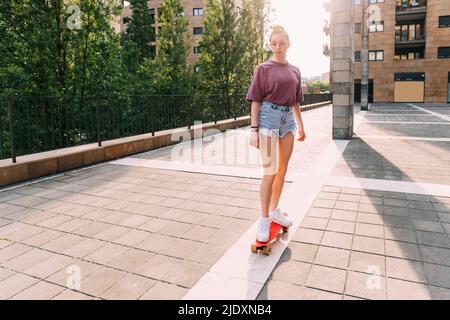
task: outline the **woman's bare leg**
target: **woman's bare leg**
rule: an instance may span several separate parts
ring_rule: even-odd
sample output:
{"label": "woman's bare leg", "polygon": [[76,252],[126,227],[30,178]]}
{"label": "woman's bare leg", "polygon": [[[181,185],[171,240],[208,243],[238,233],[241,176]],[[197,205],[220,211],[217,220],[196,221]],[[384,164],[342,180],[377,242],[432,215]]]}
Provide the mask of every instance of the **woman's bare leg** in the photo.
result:
{"label": "woman's bare leg", "polygon": [[273,186],[276,175],[277,155],[276,145],[275,143],[278,139],[277,137],[273,138],[260,134],[259,139],[259,147],[261,159],[263,163],[264,174],[261,182],[260,191],[261,207],[262,213],[262,217],[267,218],[269,217],[269,208],[270,202],[272,195]]}
{"label": "woman's bare leg", "polygon": [[291,157],[293,149],[294,143],[294,136],[292,132],[288,132],[284,137],[279,139],[278,146],[278,168],[276,176],[274,178],[271,195],[270,205],[270,209],[277,209],[281,195],[283,189],[284,183],[289,161]]}

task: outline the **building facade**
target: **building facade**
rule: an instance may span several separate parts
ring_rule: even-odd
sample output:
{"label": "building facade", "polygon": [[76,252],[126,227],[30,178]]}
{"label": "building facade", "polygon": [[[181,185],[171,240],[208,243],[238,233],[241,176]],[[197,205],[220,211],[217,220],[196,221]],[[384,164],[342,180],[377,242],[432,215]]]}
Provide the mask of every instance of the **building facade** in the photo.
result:
{"label": "building facade", "polygon": [[[443,103],[450,102],[450,0],[353,0],[354,32],[354,73],[355,83],[354,94],[355,102],[360,102],[362,36],[367,26],[369,57],[369,102],[410,102]],[[369,25],[363,25],[364,10],[366,10],[369,20]]]}
{"label": "building facade", "polygon": [[[191,46],[190,51],[187,57],[187,65],[195,71],[198,70],[198,62],[200,55],[200,50],[198,43],[204,31],[204,21],[206,17],[206,1],[202,0],[181,0],[184,10],[184,14],[189,22],[188,33],[189,31],[189,41]],[[122,32],[126,30],[128,22],[132,14],[129,4],[125,0],[122,16],[113,23],[113,28],[118,32]],[[158,35],[160,27],[156,20],[159,14],[159,9],[163,0],[149,0],[148,4],[152,14],[155,18],[154,33],[156,36],[154,40],[151,44],[156,52],[156,38]],[[242,0],[235,0],[236,11],[240,12],[242,5]]]}

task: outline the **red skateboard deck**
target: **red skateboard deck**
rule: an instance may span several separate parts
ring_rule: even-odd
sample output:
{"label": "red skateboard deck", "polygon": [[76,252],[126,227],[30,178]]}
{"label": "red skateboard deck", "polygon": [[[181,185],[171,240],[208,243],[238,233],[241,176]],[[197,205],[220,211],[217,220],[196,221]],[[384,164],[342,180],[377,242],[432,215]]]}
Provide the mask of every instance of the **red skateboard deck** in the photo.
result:
{"label": "red skateboard deck", "polygon": [[[288,232],[289,227],[284,227],[277,223],[273,221],[272,221],[270,225],[269,236],[269,241],[265,242],[260,242],[257,240],[255,240],[255,243],[251,245],[251,251],[258,254],[262,252],[262,253],[266,255],[270,255],[271,253],[271,246],[276,240],[280,234],[281,229],[283,233]],[[287,214],[284,215],[287,216]]]}

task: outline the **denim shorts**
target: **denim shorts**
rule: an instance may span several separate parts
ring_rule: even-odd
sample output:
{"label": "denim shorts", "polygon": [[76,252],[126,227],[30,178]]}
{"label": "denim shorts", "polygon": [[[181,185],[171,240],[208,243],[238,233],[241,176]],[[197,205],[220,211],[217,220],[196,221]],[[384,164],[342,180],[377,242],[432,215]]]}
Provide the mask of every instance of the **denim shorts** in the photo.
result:
{"label": "denim shorts", "polygon": [[263,101],[260,106],[259,117],[258,116],[259,129],[259,133],[272,138],[272,132],[274,132],[281,138],[285,136],[289,131],[294,131],[294,135],[297,128],[295,120],[294,113],[291,106],[280,106],[272,102],[267,101]]}

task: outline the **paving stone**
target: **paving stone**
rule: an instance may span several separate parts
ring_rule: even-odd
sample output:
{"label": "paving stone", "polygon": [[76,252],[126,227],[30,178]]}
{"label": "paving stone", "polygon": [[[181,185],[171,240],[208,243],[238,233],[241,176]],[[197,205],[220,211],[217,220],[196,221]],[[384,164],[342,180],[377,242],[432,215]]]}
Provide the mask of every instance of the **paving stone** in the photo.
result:
{"label": "paving stone", "polygon": [[145,240],[151,236],[151,233],[144,231],[133,229],[129,229],[129,231],[118,238],[114,239],[113,242],[119,244],[127,246],[131,246],[133,247],[137,245]]}
{"label": "paving stone", "polygon": [[208,238],[206,242],[220,247],[227,248],[231,247],[242,235],[241,233],[233,232],[234,231],[221,230],[217,230],[213,235]]}
{"label": "paving stone", "polygon": [[346,271],[334,268],[313,265],[307,278],[306,285],[313,288],[320,289],[337,293],[343,293],[344,289],[346,275]]}
{"label": "paving stone", "polygon": [[321,245],[325,246],[338,248],[345,249],[351,249],[352,245],[353,235],[344,233],[325,231],[321,243]]}
{"label": "paving stone", "polygon": [[385,254],[385,246],[384,241],[383,239],[367,237],[355,235],[353,239],[352,250],[376,254]]}
{"label": "paving stone", "polygon": [[119,226],[110,226],[110,227],[94,235],[95,238],[100,240],[107,241],[113,241],[119,238],[125,234],[130,231],[130,229],[125,227]]}
{"label": "paving stone", "polygon": [[62,251],[62,253],[73,257],[80,258],[84,258],[84,257],[100,248],[106,244],[106,242],[95,239],[91,239],[87,238],[80,242]]}
{"label": "paving stone", "polygon": [[12,300],[47,300],[52,298],[56,296],[66,289],[63,287],[59,286],[43,281],[41,281],[10,298]]}
{"label": "paving stone", "polygon": [[28,268],[34,264],[38,263],[46,259],[52,255],[47,251],[42,250],[38,249],[33,249],[20,255],[3,263],[2,262],[2,266],[15,271],[22,271]]}
{"label": "paving stone", "polygon": [[311,217],[324,218],[330,218],[330,217],[332,213],[332,208],[323,208],[313,207],[309,209],[306,215]]}
{"label": "paving stone", "polygon": [[112,260],[129,250],[130,249],[124,246],[111,243],[108,243],[103,246],[92,252],[86,256],[85,255],[84,259],[100,264],[105,265]]}
{"label": "paving stone", "polygon": [[298,261],[289,260],[287,261],[280,261],[274,269],[271,275],[273,280],[280,281],[292,284],[300,285],[304,284],[308,275],[311,265],[307,263],[298,262]]}
{"label": "paving stone", "polygon": [[362,298],[374,300],[386,300],[386,281],[384,277],[377,274],[368,274],[349,271],[347,277],[345,285],[345,294],[348,295],[357,297]]}
{"label": "paving stone", "polygon": [[127,275],[101,294],[99,296],[105,299],[122,300],[126,300],[137,299],[146,292],[154,285],[156,284],[156,281],[151,279],[140,276],[130,274]]}
{"label": "paving stone", "polygon": [[42,245],[42,248],[53,252],[61,252],[66,249],[86,239],[86,238],[79,236],[71,234],[65,234],[64,236],[60,237],[57,238],[53,240]]}
{"label": "paving stone", "polygon": [[355,232],[355,234],[369,237],[384,238],[384,230],[383,226],[379,225],[370,224],[362,223],[356,223]]}
{"label": "paving stone", "polygon": [[430,300],[431,298],[427,285],[400,280],[387,278],[387,299],[392,300]]}
{"label": "paving stone", "polygon": [[138,273],[148,277],[190,288],[208,271],[208,267],[200,264],[166,256],[156,255],[139,268]]}
{"label": "paving stone", "polygon": [[355,227],[355,223],[353,222],[337,220],[329,220],[327,227],[327,230],[330,231],[346,233],[353,234],[354,232]]}
{"label": "paving stone", "polygon": [[378,255],[367,253],[362,252],[352,251],[350,256],[349,265],[349,270],[372,274],[376,273],[383,276],[386,274],[385,268],[385,264],[386,258],[382,255]]}
{"label": "paving stone", "polygon": [[200,263],[205,265],[212,266],[226,253],[226,249],[212,245],[208,244],[197,243],[195,250],[185,259],[192,261]]}
{"label": "paving stone", "polygon": [[298,261],[311,263],[313,260],[317,251],[318,247],[317,245],[308,244],[304,243],[290,242],[287,249],[286,248],[285,254],[289,249],[290,251],[290,257],[292,260],[296,260]]}
{"label": "paving stone", "polygon": [[331,217],[331,219],[338,220],[342,220],[349,221],[353,222],[356,221],[357,216],[357,212],[352,211],[348,211],[339,209],[333,209]]}
{"label": "paving stone", "polygon": [[440,223],[436,222],[420,220],[413,220],[414,226],[414,227],[416,230],[432,232],[440,233],[444,233],[444,231]]}
{"label": "paving stone", "polygon": [[374,214],[359,212],[357,217],[356,221],[360,223],[372,224],[379,225],[383,225],[384,223],[384,219],[383,215],[378,214]]}
{"label": "paving stone", "polygon": [[22,243],[32,246],[37,246],[35,247],[41,246],[66,234],[63,232],[58,231],[54,230],[46,230],[26,239],[22,240]]}
{"label": "paving stone", "polygon": [[413,228],[413,224],[411,219],[407,218],[392,216],[388,215],[384,215],[383,217],[383,221],[386,226],[391,226],[395,227],[408,228],[412,229]]}
{"label": "paving stone", "polygon": [[208,227],[200,226],[191,226],[193,227],[186,232],[182,234],[182,237],[189,240],[194,240],[198,241],[205,242],[217,231],[217,229]]}
{"label": "paving stone", "polygon": [[199,245],[198,242],[195,242],[190,240],[178,239],[174,239],[174,240],[160,250],[160,253],[163,254],[170,256],[184,259],[191,255],[196,250]]}
{"label": "paving stone", "polygon": [[108,266],[121,270],[134,273],[138,273],[139,268],[152,258],[156,254],[132,248],[118,256],[112,260],[108,262]]}
{"label": "paving stone", "polygon": [[415,233],[418,243],[430,246],[433,246],[446,248],[450,248],[450,240],[448,236],[449,235],[438,233],[427,232],[421,231],[416,231]]}
{"label": "paving stone", "polygon": [[416,242],[416,238],[413,230],[409,229],[399,228],[389,226],[385,226],[384,228],[385,232],[385,239],[392,240],[407,242],[415,243]]}
{"label": "paving stone", "polygon": [[450,300],[450,289],[443,288],[432,286],[429,287],[430,291],[431,299],[434,300]]}
{"label": "paving stone", "polygon": [[158,282],[154,285],[138,299],[143,300],[174,300],[181,299],[188,291],[188,289],[175,285],[162,282]]}
{"label": "paving stone", "polygon": [[316,256],[314,260],[314,264],[324,265],[326,266],[338,268],[347,269],[350,255],[350,251],[341,249],[319,246]]}
{"label": "paving stone", "polygon": [[422,255],[423,261],[426,262],[434,263],[443,265],[450,266],[450,249],[440,248],[422,245],[419,246]]}
{"label": "paving stone", "polygon": [[33,249],[33,248],[29,246],[16,243],[13,244],[0,250],[0,264],[1,264],[7,261],[23,254]]}
{"label": "paving stone", "polygon": [[414,261],[395,258],[387,257],[386,260],[387,276],[390,277],[409,281],[423,283],[427,284],[427,280],[423,268],[422,263]]}
{"label": "paving stone", "polygon": [[10,277],[15,274],[17,273],[14,272],[0,267],[0,283],[5,279],[9,278]]}
{"label": "paving stone", "polygon": [[294,235],[292,239],[294,241],[313,244],[320,244],[321,239],[324,232],[325,231],[311,229],[299,228]]}
{"label": "paving stone", "polygon": [[39,280],[26,275],[20,274],[16,274],[7,278],[0,283],[0,299],[5,300],[10,298],[16,294],[30,287],[39,281]]}
{"label": "paving stone", "polygon": [[61,270],[68,267],[68,266],[77,262],[73,258],[57,254],[53,254],[48,258],[38,263],[33,264],[28,268],[22,271],[25,273],[32,276],[39,278],[44,279]]}
{"label": "paving stone", "polygon": [[81,291],[94,296],[100,296],[100,294],[115,284],[120,280],[126,276],[126,273],[109,268],[103,267],[91,273],[87,276],[81,280]]}
{"label": "paving stone", "polygon": [[357,210],[359,212],[369,213],[376,214],[383,214],[383,207],[381,204],[365,203],[359,203]]}
{"label": "paving stone", "polygon": [[323,230],[325,229],[328,222],[328,219],[317,218],[313,217],[305,217],[302,222],[301,225],[302,228],[306,228],[313,229]]}
{"label": "paving stone", "polygon": [[259,294],[256,300],[299,300],[302,294],[303,287],[296,285],[276,280],[272,280],[267,282]]}
{"label": "paving stone", "polygon": [[385,240],[386,252],[387,256],[395,257],[404,259],[421,261],[419,250],[416,244],[396,241],[389,240]]}
{"label": "paving stone", "polygon": [[354,211],[356,212],[358,209],[358,202],[341,201],[339,200],[335,202],[334,209],[338,209]]}

